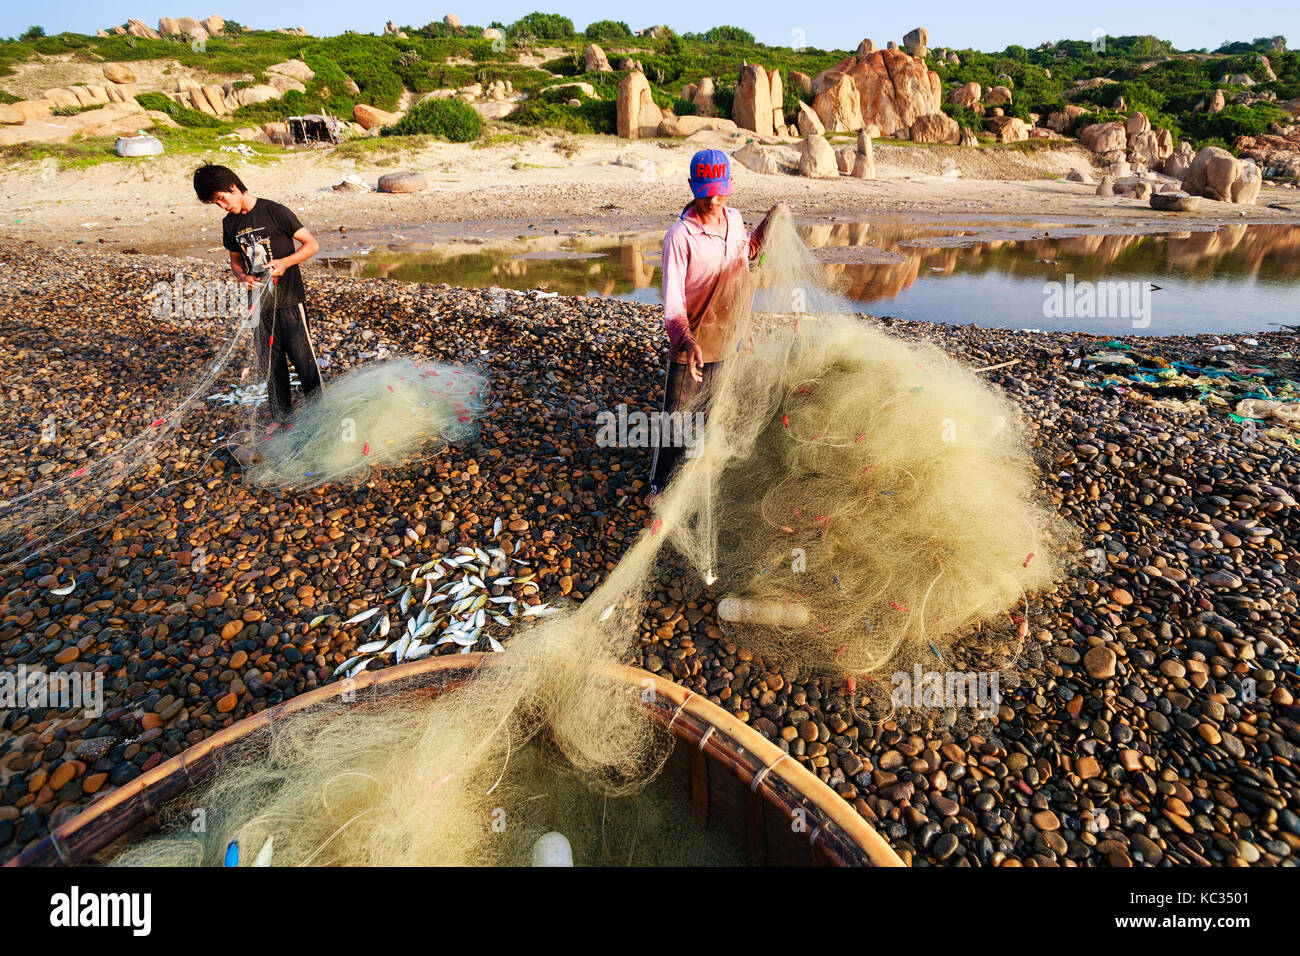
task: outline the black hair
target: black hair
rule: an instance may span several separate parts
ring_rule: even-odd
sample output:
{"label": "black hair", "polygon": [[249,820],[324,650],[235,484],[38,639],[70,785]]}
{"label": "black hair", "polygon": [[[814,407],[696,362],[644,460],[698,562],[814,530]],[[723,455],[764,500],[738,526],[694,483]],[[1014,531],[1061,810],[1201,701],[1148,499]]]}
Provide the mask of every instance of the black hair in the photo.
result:
{"label": "black hair", "polygon": [[224,166],[208,163],[196,168],[193,178],[193,184],[198,198],[205,203],[211,203],[218,192],[228,191],[233,188],[238,188],[240,192],[247,192],[245,185],[234,171]]}

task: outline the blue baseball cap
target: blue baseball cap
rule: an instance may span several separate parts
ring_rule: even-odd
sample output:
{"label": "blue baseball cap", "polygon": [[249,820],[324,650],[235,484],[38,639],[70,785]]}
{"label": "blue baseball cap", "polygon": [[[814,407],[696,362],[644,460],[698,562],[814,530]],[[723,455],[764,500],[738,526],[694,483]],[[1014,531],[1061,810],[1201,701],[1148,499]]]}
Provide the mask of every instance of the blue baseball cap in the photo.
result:
{"label": "blue baseball cap", "polygon": [[704,149],[695,153],[690,162],[689,181],[693,193],[696,198],[731,194],[731,166],[729,156],[720,149]]}

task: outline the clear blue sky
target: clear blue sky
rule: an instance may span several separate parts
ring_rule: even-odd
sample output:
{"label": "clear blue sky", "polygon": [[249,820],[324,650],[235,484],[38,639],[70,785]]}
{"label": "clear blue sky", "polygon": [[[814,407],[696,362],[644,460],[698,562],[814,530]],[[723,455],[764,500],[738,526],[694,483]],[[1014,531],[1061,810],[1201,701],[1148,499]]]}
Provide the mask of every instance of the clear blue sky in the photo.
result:
{"label": "clear blue sky", "polygon": [[1300,48],[1300,3],[1295,0],[1261,0],[1248,4],[1223,3],[1219,0],[1184,0],[1171,4],[1140,3],[1087,6],[1046,0],[1016,0],[993,4],[970,0],[933,0],[925,4],[842,4],[795,3],[790,0],[724,0],[718,3],[676,0],[638,6],[635,14],[596,0],[446,0],[446,9],[422,0],[388,0],[374,7],[341,0],[206,0],[197,8],[191,0],[59,0],[45,5],[8,0],[0,6],[0,37],[16,36],[32,25],[40,25],[50,34],[66,31],[87,33],[137,17],[155,28],[160,15],[202,17],[215,13],[257,29],[303,25],[314,35],[335,35],[347,29],[378,34],[389,17],[399,24],[422,25],[451,11],[466,23],[512,22],[532,10],[565,14],[579,30],[595,19],[626,19],[634,30],[663,22],[679,32],[700,31],[722,23],[744,27],[767,45],[790,45],[797,30],[802,30],[806,46],[851,49],[866,35],[882,46],[920,24],[930,31],[931,45],[996,51],[1012,43],[1028,47],[1060,39],[1088,39],[1097,28],[1111,35],[1153,34],[1183,49],[1217,46],[1224,41],[1278,35],[1288,36],[1289,47]]}

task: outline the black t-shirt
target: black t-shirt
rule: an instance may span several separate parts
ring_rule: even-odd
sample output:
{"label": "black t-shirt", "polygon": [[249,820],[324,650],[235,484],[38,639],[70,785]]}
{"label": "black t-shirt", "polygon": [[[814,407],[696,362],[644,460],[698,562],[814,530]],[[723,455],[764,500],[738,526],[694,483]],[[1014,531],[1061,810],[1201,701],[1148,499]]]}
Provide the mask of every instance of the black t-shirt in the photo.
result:
{"label": "black t-shirt", "polygon": [[[263,278],[269,261],[273,259],[283,259],[294,253],[297,247],[292,235],[303,226],[294,213],[283,205],[264,198],[258,198],[250,212],[243,214],[228,213],[223,219],[223,244],[227,250],[241,254],[245,271],[254,277]],[[305,301],[305,292],[299,266],[295,265],[285,271],[275,287],[275,300],[277,307],[294,305]]]}

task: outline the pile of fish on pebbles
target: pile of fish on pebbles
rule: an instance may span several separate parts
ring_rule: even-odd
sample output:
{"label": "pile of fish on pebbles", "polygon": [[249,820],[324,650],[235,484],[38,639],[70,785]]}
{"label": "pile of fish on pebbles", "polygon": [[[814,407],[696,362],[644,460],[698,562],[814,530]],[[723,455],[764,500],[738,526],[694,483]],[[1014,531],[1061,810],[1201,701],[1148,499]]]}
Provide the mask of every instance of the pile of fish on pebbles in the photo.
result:
{"label": "pile of fish on pebbles", "polygon": [[[105,673],[103,713],[35,706],[7,709],[0,724],[0,859],[6,859],[100,796],[230,723],[358,668],[391,666],[421,632],[419,652],[446,654],[510,644],[505,621],[559,598],[583,601],[650,521],[641,501],[652,450],[598,447],[598,412],[660,407],[664,347],[661,310],[632,303],[577,297],[538,298],[309,272],[308,289],[316,346],[339,372],[384,349],[475,365],[489,375],[496,398],[475,440],[361,483],[295,493],[248,488],[219,448],[248,412],[214,400],[195,412],[99,517],[114,519],[0,579],[0,667]],[[1042,492],[1080,528],[1086,550],[1075,573],[1034,609],[992,720],[949,709],[874,719],[887,689],[816,676],[748,652],[714,613],[718,596],[668,563],[647,604],[633,663],[681,683],[748,723],[833,787],[915,865],[1008,866],[1292,865],[1300,852],[1300,725],[1296,647],[1300,630],[1296,452],[1286,443],[1243,428],[1223,410],[1089,385],[1074,360],[1103,346],[1098,338],[896,322],[895,334],[931,340],[976,367],[1018,363],[985,373],[1024,407],[1043,472]],[[191,278],[225,279],[221,268],[159,257],[7,250],[0,258],[14,296],[1,327],[0,494],[75,469],[150,421],[227,339],[233,320],[150,317],[147,290],[183,268]],[[1238,357],[1296,378],[1294,335],[1255,332],[1253,346],[1234,336]],[[1207,348],[1208,338],[1132,339],[1171,362]],[[983,661],[974,649],[944,665],[976,670]],[[43,441],[40,416],[54,416],[58,437]],[[235,369],[211,393],[239,387]],[[433,608],[458,607],[428,629]]]}

